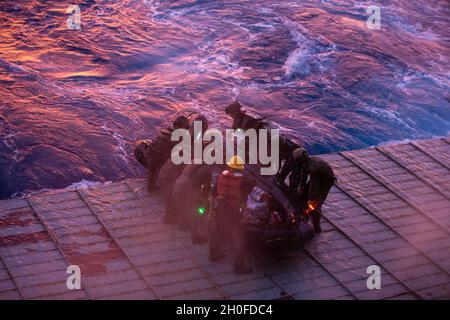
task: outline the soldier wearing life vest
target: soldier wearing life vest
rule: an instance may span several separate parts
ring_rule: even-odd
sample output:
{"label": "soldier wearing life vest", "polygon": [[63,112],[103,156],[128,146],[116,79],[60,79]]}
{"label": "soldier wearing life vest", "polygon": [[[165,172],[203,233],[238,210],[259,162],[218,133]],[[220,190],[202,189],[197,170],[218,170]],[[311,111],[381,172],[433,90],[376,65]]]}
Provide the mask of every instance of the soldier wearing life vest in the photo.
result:
{"label": "soldier wearing life vest", "polygon": [[155,190],[157,177],[161,168],[170,157],[174,142],[171,141],[171,135],[174,130],[180,128],[189,129],[190,127],[188,118],[184,116],[178,116],[173,123],[172,128],[163,128],[155,139],[151,140],[141,140],[136,142],[134,150],[134,153],[136,160],[148,170],[148,175],[147,188],[149,192]]}
{"label": "soldier wearing life vest", "polygon": [[234,156],[227,162],[228,169],[222,172],[218,177],[212,191],[212,195],[217,203],[215,211],[215,218],[213,224],[210,245],[210,253],[209,257],[211,261],[216,261],[224,257],[223,248],[225,241],[233,241],[235,253],[233,268],[234,272],[240,274],[252,272],[252,268],[247,264],[245,254],[245,244],[241,213],[251,190],[251,185],[242,173],[244,167],[242,159],[238,156]]}

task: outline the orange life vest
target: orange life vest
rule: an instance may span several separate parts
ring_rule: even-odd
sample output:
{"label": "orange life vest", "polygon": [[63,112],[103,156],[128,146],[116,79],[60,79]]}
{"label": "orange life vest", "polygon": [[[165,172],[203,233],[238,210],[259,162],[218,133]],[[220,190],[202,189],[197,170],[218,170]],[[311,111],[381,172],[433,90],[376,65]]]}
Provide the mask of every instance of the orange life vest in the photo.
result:
{"label": "orange life vest", "polygon": [[240,202],[245,201],[243,193],[241,186],[244,179],[243,174],[235,174],[231,171],[225,170],[217,179],[217,195],[219,199],[226,199]]}

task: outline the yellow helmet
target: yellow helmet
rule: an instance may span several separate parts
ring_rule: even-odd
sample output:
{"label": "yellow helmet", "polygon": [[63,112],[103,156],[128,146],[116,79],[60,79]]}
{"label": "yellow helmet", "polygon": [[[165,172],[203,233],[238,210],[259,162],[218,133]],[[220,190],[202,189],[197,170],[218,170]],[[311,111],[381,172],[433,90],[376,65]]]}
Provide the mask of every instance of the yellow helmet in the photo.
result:
{"label": "yellow helmet", "polygon": [[245,169],[244,168],[244,163],[240,156],[234,156],[230,158],[230,159],[227,163],[227,165],[231,168],[241,170]]}

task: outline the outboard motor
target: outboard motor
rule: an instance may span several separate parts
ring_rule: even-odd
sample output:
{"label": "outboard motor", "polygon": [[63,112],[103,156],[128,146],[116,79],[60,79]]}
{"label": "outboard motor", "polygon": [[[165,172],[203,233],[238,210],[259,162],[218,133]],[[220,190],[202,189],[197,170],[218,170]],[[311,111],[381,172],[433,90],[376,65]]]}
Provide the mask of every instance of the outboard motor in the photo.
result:
{"label": "outboard motor", "polygon": [[[310,215],[302,215],[295,213],[295,209],[278,184],[270,177],[263,177],[258,174],[257,168],[250,165],[246,165],[245,173],[247,177],[255,186],[248,198],[246,212],[244,212],[244,228],[248,237],[251,242],[264,243],[270,245],[274,245],[279,248],[278,244],[281,242],[288,244],[289,243],[302,246],[312,239],[314,235],[314,230]],[[272,198],[272,204],[275,202],[279,205],[275,216],[280,218],[278,224],[276,218],[274,224],[270,217],[272,211],[267,206],[268,204],[263,201],[259,200],[265,192]]]}

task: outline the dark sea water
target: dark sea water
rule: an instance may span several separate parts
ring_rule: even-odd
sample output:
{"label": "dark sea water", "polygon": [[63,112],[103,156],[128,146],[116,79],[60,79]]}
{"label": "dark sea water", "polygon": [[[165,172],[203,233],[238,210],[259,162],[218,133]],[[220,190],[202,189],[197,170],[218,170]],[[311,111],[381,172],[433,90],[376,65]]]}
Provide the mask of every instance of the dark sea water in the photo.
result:
{"label": "dark sea water", "polygon": [[[142,176],[142,170],[132,157],[132,141],[155,136],[157,127],[167,122],[178,110],[202,111],[214,125],[224,128],[231,123],[222,109],[235,98],[241,101],[250,113],[268,117],[285,132],[295,137],[314,154],[366,147],[399,140],[427,138],[450,134],[450,2],[446,0],[347,1],[339,0],[308,1],[242,0],[119,1],[93,0],[75,1],[1,0],[0,6],[0,198],[44,188],[61,188],[82,180],[103,181]],[[381,30],[368,30],[366,6],[377,3],[381,8]],[[72,4],[79,4],[81,11],[81,30],[71,30],[66,27],[67,9]]]}

